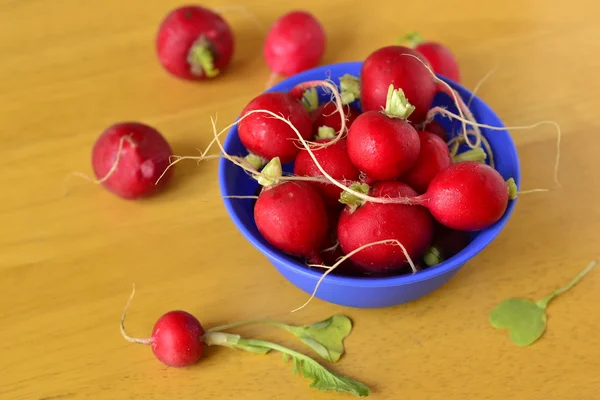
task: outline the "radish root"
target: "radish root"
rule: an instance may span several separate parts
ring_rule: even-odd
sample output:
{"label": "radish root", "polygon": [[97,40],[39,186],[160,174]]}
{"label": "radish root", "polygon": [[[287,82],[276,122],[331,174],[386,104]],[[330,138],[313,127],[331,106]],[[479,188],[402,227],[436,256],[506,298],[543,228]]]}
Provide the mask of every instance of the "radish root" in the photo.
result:
{"label": "radish root", "polygon": [[475,86],[467,103],[467,107],[470,107],[471,104],[476,95],[476,94],[480,89],[483,84],[493,75],[497,69],[497,67],[487,72],[485,76],[479,80]]}
{"label": "radish root", "polygon": [[65,193],[67,189],[66,186],[70,177],[74,176],[78,176],[91,182],[97,184],[101,184],[109,179],[116,171],[121,157],[125,141],[129,143],[134,147],[138,144],[132,139],[132,135],[125,135],[119,140],[119,144],[117,150],[117,155],[114,162],[109,170],[105,175],[105,176],[99,179],[95,179],[83,173],[79,172],[73,172],[66,177],[64,185],[65,185]]}
{"label": "radish root", "polygon": [[[419,61],[427,70],[437,84],[442,86],[446,94],[453,98],[453,100],[461,117],[461,121],[463,126],[463,133],[466,143],[472,148],[480,147],[480,141],[481,133],[476,125],[473,126],[474,130],[474,136],[476,137],[476,141],[474,144],[470,141],[465,120],[469,121],[476,122],[474,117],[469,109],[460,97],[456,93],[448,83],[438,78],[431,68],[418,57],[412,54],[401,54],[404,56],[409,56]],[[428,122],[429,118],[427,118]]]}
{"label": "radish root", "polygon": [[557,141],[556,145],[557,149],[556,154],[554,170],[554,181],[557,187],[561,188],[562,186],[558,179],[560,158],[560,147],[562,135],[560,127],[556,122],[549,120],[541,121],[534,124],[523,126],[518,126],[498,127],[469,121],[441,107],[435,107],[430,110],[431,119],[435,114],[441,114],[451,118],[457,119],[471,125],[477,125],[478,127],[493,130],[511,130],[532,129],[545,124],[551,124],[556,128],[557,134]]}
{"label": "radish root", "polygon": [[126,316],[127,311],[133,298],[135,294],[135,284],[133,284],[132,291],[124,308],[121,318],[120,323],[120,330],[123,337],[128,341],[134,343],[148,345],[152,343],[152,338],[136,338],[131,336],[126,332],[124,324]]}
{"label": "radish root", "polygon": [[383,240],[366,244],[350,252],[346,255],[342,257],[332,266],[328,267],[321,265],[309,264],[309,267],[318,267],[327,269],[319,279],[309,299],[301,306],[291,311],[293,313],[305,308],[314,298],[320,285],[327,275],[333,271],[346,260],[355,254],[369,247],[376,245],[386,244],[399,246],[402,250],[413,272],[414,275],[418,270],[408,253],[406,249],[398,240],[392,239],[386,239],[388,240]]}

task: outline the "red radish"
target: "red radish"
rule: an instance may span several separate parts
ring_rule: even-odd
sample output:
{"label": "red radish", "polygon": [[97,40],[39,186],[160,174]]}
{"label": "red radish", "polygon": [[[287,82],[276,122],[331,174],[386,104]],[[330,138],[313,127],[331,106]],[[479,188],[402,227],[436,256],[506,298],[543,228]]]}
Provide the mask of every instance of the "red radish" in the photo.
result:
{"label": "red radish", "polygon": [[199,321],[192,315],[184,311],[171,311],[159,318],[153,328],[151,346],[154,354],[160,361],[169,366],[176,367],[184,367],[194,364],[201,359],[203,353],[204,345],[202,338],[204,331]]}
{"label": "red radish", "polygon": [[[328,102],[318,106],[318,108],[311,113],[313,120],[313,133],[317,134],[319,128],[324,127],[332,128],[335,132],[339,132],[341,129],[341,117],[337,109],[337,105],[333,102]],[[348,105],[345,109],[346,128],[349,128],[358,116],[360,113],[355,107]]]}
{"label": "red radish", "polygon": [[[295,256],[304,257],[311,263],[321,263],[320,252],[325,241],[328,229],[328,216],[324,201],[318,192],[310,183],[302,181],[287,181],[282,183],[268,184],[258,197],[254,209],[254,219],[260,233],[270,244],[282,251]],[[281,175],[281,166],[279,159],[275,158],[266,165],[262,172],[271,176]]]}
{"label": "red radish", "polygon": [[[300,149],[296,144],[297,135],[289,125],[266,114],[257,112],[247,116],[238,123],[238,135],[243,145],[252,153],[268,161],[276,157],[283,163],[292,162]],[[287,92],[266,92],[252,99],[242,112],[242,116],[254,110],[268,110],[281,115],[292,123],[300,133],[304,139],[312,138],[312,121],[311,116],[300,101]]]}
{"label": "red radish", "polygon": [[169,165],[172,152],[170,145],[162,135],[154,128],[140,122],[123,122],[112,125],[103,132],[96,141],[92,150],[92,165],[95,174],[103,186],[111,192],[125,199],[135,199],[148,196],[155,193],[167,183],[172,175],[170,168],[157,184],[157,180]]}
{"label": "red radish", "polygon": [[432,179],[441,171],[452,164],[452,158],[448,147],[444,141],[434,134],[423,131],[419,131],[420,145],[420,152],[417,160],[413,167],[400,178],[402,182],[406,183],[420,194],[424,193]]}
{"label": "red radish", "polygon": [[453,163],[468,161],[476,161],[483,162],[486,158],[486,154],[483,149],[479,148],[469,150],[459,154],[452,156],[450,150],[444,141],[434,134],[423,131],[419,131],[420,143],[420,151],[418,159],[414,166],[405,174],[399,179],[406,183],[418,192],[422,193],[426,192],[430,182],[438,173],[448,167]]}
{"label": "red radish", "polygon": [[229,65],[234,51],[234,36],[228,23],[217,13],[204,7],[191,5],[181,7],[173,10],[168,14],[160,25],[156,40],[156,49],[160,62],[167,71],[174,75],[187,80],[201,80],[209,78],[213,78]]}
{"label": "red radish", "polygon": [[326,42],[326,33],[319,21],[310,13],[298,10],[288,13],[278,18],[268,32],[265,42],[263,51],[266,62],[273,73],[285,76],[290,76],[317,66],[322,58],[325,50]]}
{"label": "red radish", "polygon": [[509,198],[513,198],[516,190],[513,182],[509,180],[508,185],[498,171],[486,164],[474,161],[466,161],[454,164],[437,174],[430,183],[426,193],[420,196],[423,205],[427,207],[437,221],[449,228],[465,231],[476,231],[490,226],[499,220],[505,212]]}
{"label": "red radish", "polygon": [[446,77],[455,82],[460,83],[460,72],[457,60],[451,51],[445,46],[439,43],[431,41],[424,41],[418,33],[414,32],[405,36],[405,40],[408,40],[410,46],[423,55],[429,62],[432,68],[435,73]]}
{"label": "red radish", "polygon": [[448,134],[445,129],[438,121],[432,120],[423,127],[423,130],[429,132],[438,136],[445,142],[446,142],[450,139]]}
{"label": "red radish", "polygon": [[[346,139],[341,139],[332,145],[313,150],[313,152],[322,168],[331,176],[338,181],[356,181],[359,177],[359,172],[353,164],[348,156]],[[323,176],[308,152],[304,149],[297,154],[294,164],[294,175],[301,176]],[[316,182],[311,182],[318,190],[323,197],[327,207],[335,210],[343,207],[339,200],[342,189],[332,184]],[[321,139],[316,142],[323,143],[327,142],[332,139]]]}
{"label": "red radish", "polygon": [[423,55],[416,50],[403,46],[395,46],[382,47],[369,55],[365,60],[361,68],[360,81],[361,85],[360,89],[361,103],[363,111],[379,110],[385,106],[387,89],[391,83],[397,88],[401,88],[410,102],[415,107],[415,111],[410,115],[409,120],[414,124],[420,124],[424,122],[438,92],[445,93],[457,102],[459,109],[472,120],[472,115],[460,97],[448,86],[429,71],[430,65]]}
{"label": "red radish", "polygon": [[393,85],[389,85],[385,111],[368,111],[361,114],[356,118],[348,132],[347,140],[348,154],[352,162],[360,171],[365,173],[369,180],[389,180],[396,179],[411,168],[417,161],[420,150],[420,140],[417,132],[411,124],[406,121],[414,109],[404,96],[401,89],[395,90]]}
{"label": "red radish", "polygon": [[[433,220],[428,210],[424,207],[417,205],[389,204],[381,204],[370,202],[366,202],[356,208],[349,205],[341,214],[338,225],[338,239],[343,252],[347,254],[356,249],[367,244],[388,239],[398,240],[405,247],[411,259],[420,258],[431,244],[433,237]],[[403,251],[397,246],[378,244],[366,248],[349,258],[364,271],[379,273],[394,271],[406,266],[408,261]],[[413,197],[418,194],[406,184],[396,181],[376,182],[370,190],[371,196],[396,198],[401,197]]]}

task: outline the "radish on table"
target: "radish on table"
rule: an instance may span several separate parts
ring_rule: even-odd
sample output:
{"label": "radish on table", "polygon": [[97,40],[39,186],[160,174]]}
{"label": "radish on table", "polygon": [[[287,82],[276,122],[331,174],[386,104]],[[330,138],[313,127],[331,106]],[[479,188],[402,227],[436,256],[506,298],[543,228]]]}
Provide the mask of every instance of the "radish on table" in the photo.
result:
{"label": "radish on table", "polygon": [[155,128],[139,122],[121,122],[108,127],[97,139],[93,146],[91,158],[93,169],[99,183],[108,190],[120,197],[127,199],[136,199],[149,196],[159,191],[170,179],[172,175],[171,170],[167,171],[157,185],[157,180],[169,165],[172,151],[168,142]]}
{"label": "radish on table", "polygon": [[287,13],[278,18],[268,32],[264,45],[263,54],[267,64],[274,74],[288,77],[317,66],[322,58],[326,48],[326,34],[322,25],[311,13],[300,10],[296,10]]}
{"label": "radish on table", "polygon": [[281,345],[264,340],[243,338],[239,335],[225,332],[227,330],[246,325],[257,324],[276,327],[293,335],[321,357],[330,362],[337,362],[345,352],[343,340],[352,332],[352,321],[344,315],[334,315],[327,319],[310,325],[296,326],[269,320],[257,320],[234,323],[212,328],[205,331],[197,318],[185,311],[177,310],[168,312],[159,318],[152,331],[152,336],[148,338],[134,338],[126,332],[124,324],[127,310],[135,292],[135,287],[127,302],[120,321],[120,330],[123,337],[130,342],[151,346],[157,359],[166,365],[173,367],[186,367],[197,363],[202,358],[205,346],[221,346],[252,353],[265,354],[274,351],[283,353],[285,362],[291,358],[294,364],[294,373],[299,372],[306,378],[311,380],[311,387],[324,391],[332,391],[349,393],[362,398],[370,394],[369,387],[351,378],[330,371],[310,357]]}
{"label": "radish on table", "polygon": [[201,80],[213,78],[229,65],[234,51],[234,36],[228,22],[217,13],[207,8],[195,5],[189,5],[174,9],[166,16],[160,25],[156,39],[156,50],[160,62],[167,71],[176,76],[188,80]]}

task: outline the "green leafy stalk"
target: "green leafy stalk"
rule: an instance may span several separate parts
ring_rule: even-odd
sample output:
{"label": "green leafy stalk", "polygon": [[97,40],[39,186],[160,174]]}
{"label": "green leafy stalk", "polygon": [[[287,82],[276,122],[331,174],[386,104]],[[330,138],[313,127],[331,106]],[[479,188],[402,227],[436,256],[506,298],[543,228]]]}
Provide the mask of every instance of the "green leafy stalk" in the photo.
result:
{"label": "green leafy stalk", "polygon": [[424,41],[423,40],[421,36],[418,32],[410,32],[397,40],[397,43],[401,45],[406,45],[406,46],[414,49],[415,48],[420,44]]}
{"label": "green leafy stalk", "polygon": [[598,261],[592,261],[589,265],[574,278],[565,286],[555,290],[547,296],[535,303],[541,308],[546,309],[549,303],[556,297],[566,292],[572,288],[584,278],[589,272],[596,267]]}
{"label": "green leafy stalk", "polygon": [[305,91],[302,98],[302,102],[308,112],[309,112],[313,111],[317,109],[319,105],[319,100],[318,93],[315,87],[311,87]]}
{"label": "green leafy stalk", "polygon": [[340,82],[340,94],[342,99],[342,103],[346,105],[347,104],[351,103],[360,98],[360,82],[358,77],[353,76],[349,74],[346,74],[339,78]]}
{"label": "green leafy stalk", "polygon": [[201,36],[191,47],[188,53],[187,60],[190,65],[192,74],[196,75],[200,75],[204,72],[207,78],[211,78],[216,77],[221,72],[214,67],[214,57],[210,47],[211,47],[207,39]]}
{"label": "green leafy stalk", "polygon": [[328,126],[322,126],[318,128],[318,133],[316,136],[316,140],[323,139],[331,139],[335,138],[336,134],[336,131],[332,128]]}
{"label": "green leafy stalk", "polygon": [[515,180],[511,178],[506,181],[509,198],[509,199],[513,200],[517,198],[518,194],[518,188],[517,188]]}
{"label": "green leafy stalk", "polygon": [[441,253],[439,248],[435,246],[431,246],[425,253],[423,257],[423,260],[427,266],[431,267],[436,265],[442,262],[444,259]]}
{"label": "green leafy stalk", "polygon": [[310,325],[298,326],[288,325],[277,321],[261,320],[255,320],[239,322],[213,328],[206,331],[209,333],[222,331],[238,327],[256,324],[270,325],[284,330],[290,332],[324,359],[331,362],[337,362],[345,352],[343,343],[344,339],[351,333],[352,327],[352,321],[347,317],[343,315],[335,315],[327,319]]}
{"label": "green leafy stalk", "polygon": [[385,110],[385,114],[391,117],[394,117],[402,119],[407,119],[412,113],[415,109],[415,106],[411,105],[405,95],[401,88],[395,89],[393,84],[389,84]]}
{"label": "green leafy stalk", "polygon": [[275,157],[270,161],[266,164],[262,171],[261,170],[262,175],[257,178],[258,183],[264,187],[271,186],[278,183],[283,173],[282,166],[279,157]]}
{"label": "green leafy stalk", "polygon": [[489,316],[489,321],[494,328],[508,330],[511,341],[517,345],[522,346],[527,346],[535,342],[542,336],[546,329],[547,325],[547,320],[546,309],[549,303],[557,296],[571,289],[598,264],[594,260],[567,285],[554,291],[539,301],[533,301],[523,298],[509,298],[499,303],[491,312]]}
{"label": "green leafy stalk", "polygon": [[246,162],[248,162],[251,166],[257,170],[260,170],[267,162],[267,160],[253,153],[250,153],[244,158]]}
{"label": "green leafy stalk", "polygon": [[[355,195],[344,190],[340,196],[339,202],[343,204],[347,205],[351,207],[351,213],[355,210],[363,204],[364,204],[364,200],[360,198]],[[368,194],[370,188],[368,184],[362,184],[359,182],[355,182],[349,186],[349,189],[353,190],[362,194]]]}
{"label": "green leafy stalk", "polygon": [[487,158],[487,154],[485,152],[482,148],[474,148],[459,154],[457,154],[452,157],[453,163],[456,163],[468,161],[484,162]]}

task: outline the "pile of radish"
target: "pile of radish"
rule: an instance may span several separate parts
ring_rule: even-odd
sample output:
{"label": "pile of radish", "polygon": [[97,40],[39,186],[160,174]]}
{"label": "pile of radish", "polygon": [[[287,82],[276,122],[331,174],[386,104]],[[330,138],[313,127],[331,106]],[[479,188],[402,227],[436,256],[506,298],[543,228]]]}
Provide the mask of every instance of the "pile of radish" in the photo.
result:
{"label": "pile of radish", "polygon": [[[249,152],[245,159],[252,162],[256,177],[263,187],[254,206],[254,216],[258,231],[272,246],[309,264],[330,264],[348,255],[343,267],[334,272],[356,276],[385,276],[413,272],[436,264],[456,254],[469,243],[471,233],[490,227],[504,215],[509,202],[517,194],[513,179],[506,180],[486,161],[487,155],[480,146],[457,154],[458,147],[444,140],[454,136],[452,132],[444,132],[431,115],[433,99],[437,92],[447,93],[452,100],[459,96],[436,78],[426,58],[410,47],[395,45],[375,50],[365,60],[359,77],[343,76],[338,88],[325,81],[304,82],[288,92],[264,93],[252,99],[242,111],[238,126],[239,139]],[[318,85],[329,89],[335,98],[319,102],[314,90]],[[293,175],[282,175],[282,164],[293,163]],[[460,99],[456,106],[467,115],[472,115]],[[402,246],[374,243],[386,240],[398,241]]]}

